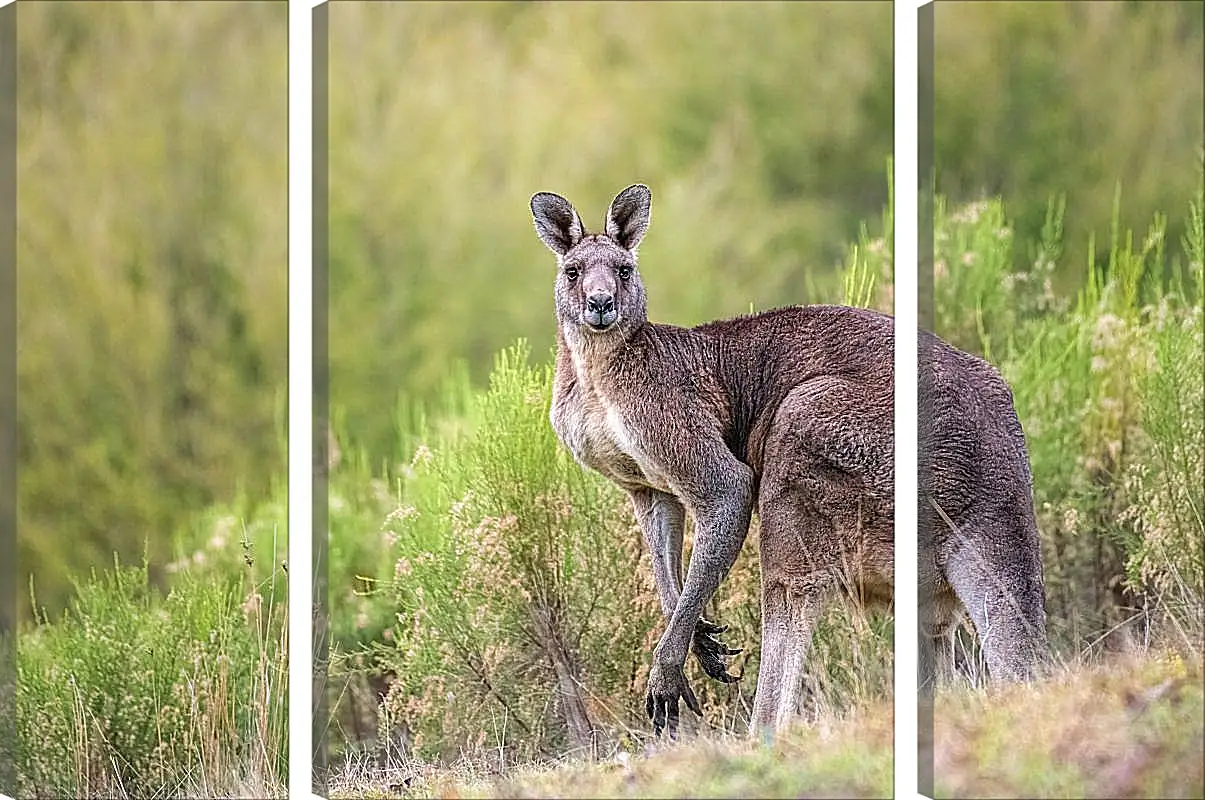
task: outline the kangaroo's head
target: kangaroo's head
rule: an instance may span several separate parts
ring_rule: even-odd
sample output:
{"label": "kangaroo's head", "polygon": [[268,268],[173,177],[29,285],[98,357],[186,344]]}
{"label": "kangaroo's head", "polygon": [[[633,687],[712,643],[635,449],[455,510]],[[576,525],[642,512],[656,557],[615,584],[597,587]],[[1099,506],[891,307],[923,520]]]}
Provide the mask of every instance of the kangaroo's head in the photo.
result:
{"label": "kangaroo's head", "polygon": [[606,216],[604,233],[588,234],[577,212],[567,200],[556,194],[542,192],[532,196],[531,207],[537,233],[541,239],[557,256],[558,273],[555,284],[555,301],[558,323],[567,336],[574,340],[623,339],[647,320],[645,292],[637,270],[636,250],[647,230],[650,218],[650,191],[646,185],[636,184],[620,192],[612,202]]}

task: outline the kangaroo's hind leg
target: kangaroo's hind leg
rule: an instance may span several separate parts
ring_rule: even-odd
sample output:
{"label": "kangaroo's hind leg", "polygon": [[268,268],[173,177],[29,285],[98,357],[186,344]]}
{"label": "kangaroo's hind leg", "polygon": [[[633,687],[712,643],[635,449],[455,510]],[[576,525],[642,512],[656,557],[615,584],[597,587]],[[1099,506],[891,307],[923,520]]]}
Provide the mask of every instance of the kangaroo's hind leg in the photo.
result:
{"label": "kangaroo's hind leg", "polygon": [[[826,602],[835,595],[858,587],[891,585],[891,409],[890,404],[868,409],[864,392],[839,379],[819,379],[797,387],[781,404],[766,440],[758,509],[761,526],[761,555],[763,594],[763,650],[752,729],[786,726],[797,712],[806,653]],[[861,420],[858,426],[849,425],[851,419]]]}
{"label": "kangaroo's hind leg", "polygon": [[948,581],[969,613],[979,637],[992,680],[1025,680],[1036,676],[1047,655],[1043,583],[1036,533],[1004,516],[973,512],[961,515],[945,548],[944,567]]}
{"label": "kangaroo's hind leg", "polygon": [[835,565],[827,548],[815,544],[831,537],[831,521],[818,515],[808,481],[800,481],[800,470],[812,472],[807,458],[772,461],[764,474],[758,504],[760,527],[760,554],[762,589],[762,646],[753,717],[750,726],[751,735],[785,728],[797,712],[803,679],[803,668],[814,630],[824,609],[825,601],[835,590],[833,579]]}
{"label": "kangaroo's hind leg", "polygon": [[770,730],[776,731],[785,728],[797,712],[807,651],[827,598],[832,591],[833,567],[826,548],[811,545],[831,536],[831,522],[818,516],[805,482],[799,480],[799,469],[810,471],[805,459],[772,461],[765,472],[758,500],[762,591],[762,648],[750,735],[754,736]]}
{"label": "kangaroo's hind leg", "polygon": [[762,604],[762,644],[757,686],[749,732],[752,737],[764,732],[780,730],[787,726],[797,713],[805,659],[814,628],[823,610],[825,595],[821,592],[798,593],[781,582],[774,581],[770,583],[763,581]]}

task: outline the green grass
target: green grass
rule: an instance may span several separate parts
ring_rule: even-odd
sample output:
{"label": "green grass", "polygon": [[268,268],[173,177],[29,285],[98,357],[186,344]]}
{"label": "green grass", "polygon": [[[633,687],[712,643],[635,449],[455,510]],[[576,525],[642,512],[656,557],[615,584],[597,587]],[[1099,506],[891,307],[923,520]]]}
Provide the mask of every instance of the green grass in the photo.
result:
{"label": "green grass", "polygon": [[234,518],[217,510],[205,521],[209,534],[200,547],[175,562],[166,596],[151,585],[146,567],[134,568],[116,564],[77,582],[69,610],[52,619],[42,615],[18,635],[17,762],[21,796],[159,797],[172,796],[284,796],[287,760],[287,577],[276,561],[284,547],[282,534],[275,555],[272,547],[284,500],[263,507],[239,532]]}
{"label": "green grass", "polygon": [[487,757],[463,760],[446,769],[419,762],[396,763],[382,770],[363,768],[345,773],[331,785],[331,797],[713,797],[718,798],[812,796],[885,797],[891,793],[893,771],[891,705],[879,703],[816,726],[794,728],[768,746],[733,735],[711,734],[645,752],[616,748],[595,762],[567,759],[558,764],[522,764],[500,768]]}
{"label": "green grass", "polygon": [[938,797],[1201,797],[1205,791],[1202,668],[1199,654],[1186,660],[1174,655],[1152,653],[1145,656],[1120,657],[1107,663],[1060,668],[1053,677],[1031,686],[1019,685],[984,691],[965,688],[939,693],[935,705],[935,773]]}

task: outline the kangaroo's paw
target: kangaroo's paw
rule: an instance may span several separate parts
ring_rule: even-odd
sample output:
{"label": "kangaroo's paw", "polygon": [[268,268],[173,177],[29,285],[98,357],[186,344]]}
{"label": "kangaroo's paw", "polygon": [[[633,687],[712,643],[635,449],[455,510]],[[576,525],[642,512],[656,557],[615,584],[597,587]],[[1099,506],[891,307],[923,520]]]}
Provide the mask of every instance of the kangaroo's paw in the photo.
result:
{"label": "kangaroo's paw", "polygon": [[742,676],[728,673],[724,658],[734,656],[741,652],[741,648],[729,648],[716,637],[727,630],[727,626],[718,625],[701,617],[696,626],[692,639],[692,650],[704,671],[708,676],[720,682],[729,683],[738,681]]}
{"label": "kangaroo's paw", "polygon": [[677,739],[679,719],[679,699],[684,700],[688,708],[702,716],[699,704],[685,677],[684,671],[680,665],[666,665],[654,663],[649,675],[646,699],[646,712],[653,722],[654,736],[660,736],[662,730],[666,730],[671,739]]}

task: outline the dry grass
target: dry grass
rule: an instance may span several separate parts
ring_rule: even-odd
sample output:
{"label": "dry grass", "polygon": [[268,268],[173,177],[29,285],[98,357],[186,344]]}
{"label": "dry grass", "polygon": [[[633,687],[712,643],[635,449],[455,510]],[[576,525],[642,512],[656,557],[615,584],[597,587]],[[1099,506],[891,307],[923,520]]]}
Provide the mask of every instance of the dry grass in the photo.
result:
{"label": "dry grass", "polygon": [[983,690],[959,689],[938,693],[935,709],[935,774],[938,797],[1199,797],[1205,794],[1205,769],[1202,711],[1202,665],[1198,655],[1187,660],[1175,655],[1130,656],[1090,666],[1064,666],[1042,683]]}
{"label": "dry grass", "polygon": [[412,761],[377,770],[361,764],[338,776],[331,784],[331,797],[728,797],[807,796],[876,797],[890,795],[892,776],[892,715],[889,703],[880,703],[840,718],[827,715],[811,726],[799,726],[771,743],[752,742],[737,736],[700,736],[636,753],[620,748],[595,762],[568,759],[554,764],[525,764],[499,773],[467,759],[445,769]]}
{"label": "dry grass", "polygon": [[[965,687],[940,689],[936,703],[935,770],[938,797],[1203,797],[1205,777],[1202,672],[1201,658],[1152,653],[1088,665],[1068,665],[1036,684],[978,689]],[[331,797],[889,797],[893,781],[892,707],[879,701],[842,716],[822,715],[813,725],[801,725],[769,745],[731,736],[702,736],[639,754],[619,748],[595,762],[568,760],[500,769],[482,760],[463,759],[446,767],[407,759],[384,767],[366,761],[351,766],[331,780]]]}
{"label": "dry grass", "polygon": [[18,662],[17,765],[22,797],[277,797],[285,795],[287,752],[287,614],[281,581],[252,582],[249,565],[247,575],[221,581],[189,572],[176,574],[176,587],[164,598],[151,587],[145,568],[115,568],[80,584],[72,611],[57,621],[43,620],[22,634]]}

